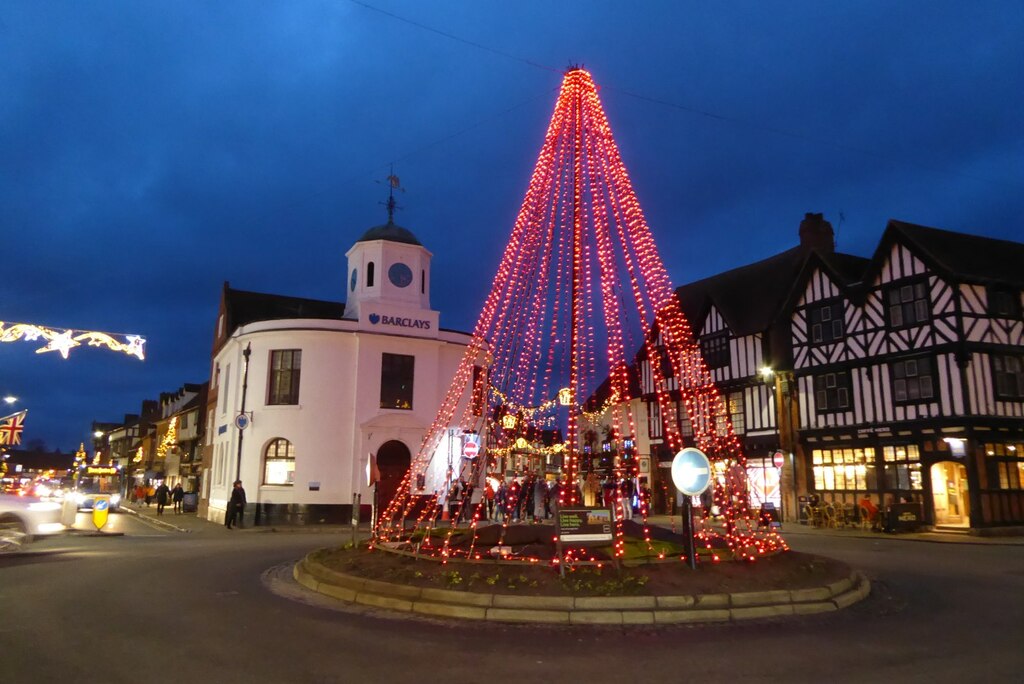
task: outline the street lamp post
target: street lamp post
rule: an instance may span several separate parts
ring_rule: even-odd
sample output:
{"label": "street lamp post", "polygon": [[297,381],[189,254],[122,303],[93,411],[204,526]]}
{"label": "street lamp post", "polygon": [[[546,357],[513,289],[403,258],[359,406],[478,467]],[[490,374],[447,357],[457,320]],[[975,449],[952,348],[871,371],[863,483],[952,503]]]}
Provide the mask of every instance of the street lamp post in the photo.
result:
{"label": "street lamp post", "polygon": [[[244,359],[243,384],[242,389],[240,414],[244,416],[245,412],[247,389],[247,383],[249,367],[249,361],[251,353],[251,341],[242,352]],[[244,433],[244,429],[239,429],[237,457],[236,462],[236,480],[241,480],[240,474],[242,457],[242,448]]]}

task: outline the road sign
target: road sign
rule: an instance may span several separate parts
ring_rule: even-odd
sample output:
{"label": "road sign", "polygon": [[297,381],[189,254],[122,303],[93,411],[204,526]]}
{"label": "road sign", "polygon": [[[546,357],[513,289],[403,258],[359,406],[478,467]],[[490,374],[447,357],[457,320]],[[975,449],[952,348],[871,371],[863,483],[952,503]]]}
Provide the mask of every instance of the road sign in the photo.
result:
{"label": "road sign", "polygon": [[698,449],[690,447],[682,450],[673,459],[671,471],[673,482],[678,490],[686,496],[698,496],[706,490],[711,480],[711,470],[710,463],[705,454]]}
{"label": "road sign", "polygon": [[97,495],[94,500],[92,521],[99,531],[106,525],[108,518],[111,497],[108,495]]}
{"label": "road sign", "polygon": [[777,468],[782,468],[784,464],[784,453],[781,451],[775,451],[773,455],[773,465]]}
{"label": "road sign", "polygon": [[468,459],[475,459],[479,452],[479,444],[474,441],[470,441],[468,435],[463,447],[463,455]]}

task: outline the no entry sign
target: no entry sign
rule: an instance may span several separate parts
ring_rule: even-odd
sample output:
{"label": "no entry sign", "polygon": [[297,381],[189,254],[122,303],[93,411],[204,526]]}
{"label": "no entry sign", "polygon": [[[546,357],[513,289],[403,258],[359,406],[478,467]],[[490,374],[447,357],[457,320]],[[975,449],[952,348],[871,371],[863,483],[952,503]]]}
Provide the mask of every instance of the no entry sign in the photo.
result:
{"label": "no entry sign", "polygon": [[479,453],[479,445],[478,443],[467,438],[463,447],[463,454],[466,459],[475,459]]}

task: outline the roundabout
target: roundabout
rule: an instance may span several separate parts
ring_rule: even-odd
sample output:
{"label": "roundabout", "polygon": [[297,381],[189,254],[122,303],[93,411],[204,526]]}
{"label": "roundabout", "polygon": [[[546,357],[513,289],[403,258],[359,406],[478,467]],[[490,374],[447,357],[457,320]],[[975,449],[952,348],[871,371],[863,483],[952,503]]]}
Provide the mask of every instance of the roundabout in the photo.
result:
{"label": "roundabout", "polygon": [[473,621],[583,625],[660,625],[731,622],[829,613],[851,606],[870,595],[870,583],[864,575],[839,562],[819,556],[786,551],[756,563],[728,562],[703,565],[695,571],[676,561],[590,565],[572,569],[563,579],[552,568],[534,564],[512,564],[506,561],[440,562],[350,547],[316,549],[294,565],[293,576],[300,585],[336,600],[399,613]]}

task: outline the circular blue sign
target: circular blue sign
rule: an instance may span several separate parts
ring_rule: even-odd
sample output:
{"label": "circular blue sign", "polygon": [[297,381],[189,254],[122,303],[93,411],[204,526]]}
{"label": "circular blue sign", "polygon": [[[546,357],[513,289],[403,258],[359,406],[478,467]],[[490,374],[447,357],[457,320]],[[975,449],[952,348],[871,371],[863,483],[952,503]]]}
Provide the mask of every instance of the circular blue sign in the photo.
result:
{"label": "circular blue sign", "polygon": [[684,495],[697,496],[704,492],[710,484],[712,475],[712,470],[710,462],[704,453],[695,448],[689,447],[678,452],[673,460],[671,470],[673,482],[678,490]]}
{"label": "circular blue sign", "polygon": [[109,501],[105,499],[99,499],[95,501],[94,506],[95,509],[101,511],[106,510],[109,506]]}

